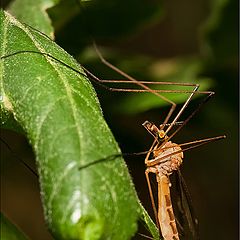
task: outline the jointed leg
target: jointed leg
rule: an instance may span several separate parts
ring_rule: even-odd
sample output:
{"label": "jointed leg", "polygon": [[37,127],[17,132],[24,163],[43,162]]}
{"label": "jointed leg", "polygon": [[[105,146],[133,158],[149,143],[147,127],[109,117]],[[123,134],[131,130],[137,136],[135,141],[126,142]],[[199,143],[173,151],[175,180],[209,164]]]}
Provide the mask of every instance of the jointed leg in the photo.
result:
{"label": "jointed leg", "polygon": [[[148,166],[152,166],[163,162],[168,160],[168,158],[176,154],[187,151],[188,150],[195,148],[208,143],[219,140],[226,138],[226,137],[224,134],[223,136],[219,136],[210,138],[202,139],[189,142],[180,144],[178,144],[179,148],[180,146],[182,149],[171,153],[171,154],[166,155],[162,157],[157,157],[153,159],[148,160]],[[161,149],[173,148],[172,147],[172,146],[170,147],[162,147]],[[187,146],[189,147],[184,148],[181,147],[186,146]]]}
{"label": "jointed leg", "polygon": [[160,230],[160,225],[158,219],[158,215],[157,210],[154,199],[151,185],[149,177],[149,172],[150,172],[148,168],[147,168],[145,172],[145,175],[148,186],[150,198],[152,206],[153,209],[156,222],[156,224],[159,230]]}
{"label": "jointed leg", "polygon": [[[101,53],[98,49],[95,43],[94,44],[95,50],[103,64],[104,64],[129,80],[128,82],[130,82],[134,83],[139,86],[144,90],[157,96],[158,97],[171,104],[171,107],[166,117],[163,122],[160,126],[161,131],[168,122],[173,113],[176,108],[176,103],[175,103],[169,99],[158,93],[162,93],[167,91],[161,90],[154,90],[147,86],[146,84],[155,84],[170,85],[191,86],[195,88],[189,93],[191,93],[187,99],[184,104],[166,130],[166,134],[170,131],[188,105],[191,100],[196,93],[200,93],[200,92],[197,91],[199,87],[199,84],[185,83],[181,83],[161,82],[153,82],[139,81],[129,75],[113,65],[104,58]],[[215,93],[208,91],[205,92],[201,92],[201,93],[210,95],[212,95]],[[186,94],[186,91],[178,91],[182,93],[185,92]],[[121,89],[119,90],[121,91],[125,91],[127,90]],[[134,91],[134,89],[129,89],[129,91]],[[172,92],[179,92],[177,91],[169,91]],[[141,92],[138,89],[137,92]]]}

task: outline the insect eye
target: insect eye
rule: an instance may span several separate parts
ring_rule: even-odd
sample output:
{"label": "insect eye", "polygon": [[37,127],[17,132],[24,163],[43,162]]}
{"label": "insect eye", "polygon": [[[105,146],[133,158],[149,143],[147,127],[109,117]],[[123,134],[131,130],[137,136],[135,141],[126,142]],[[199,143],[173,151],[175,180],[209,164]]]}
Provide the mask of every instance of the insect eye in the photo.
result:
{"label": "insect eye", "polygon": [[158,133],[158,134],[160,138],[161,139],[165,137],[165,132],[162,130],[161,129]]}

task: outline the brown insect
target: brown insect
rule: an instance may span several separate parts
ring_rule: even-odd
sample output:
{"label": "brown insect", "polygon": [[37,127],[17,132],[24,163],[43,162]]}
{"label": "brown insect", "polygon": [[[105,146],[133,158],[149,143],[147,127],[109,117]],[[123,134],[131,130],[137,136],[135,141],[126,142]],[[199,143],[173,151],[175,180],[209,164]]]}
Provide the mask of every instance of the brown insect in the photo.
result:
{"label": "brown insect", "polygon": [[[128,80],[103,80],[98,78],[88,71],[89,70],[84,69],[88,76],[99,83],[131,83],[138,86],[140,89],[130,88],[113,88],[107,87],[110,91],[133,92],[141,93],[142,92],[149,92],[169,103],[171,107],[165,119],[159,128],[154,124],[148,121],[144,121],[143,125],[154,138],[154,141],[145,158],[146,169],[145,174],[149,190],[150,197],[158,229],[164,240],[176,240],[180,239],[173,208],[172,206],[170,189],[171,185],[169,177],[175,170],[178,173],[179,183],[184,186],[179,188],[187,192],[185,183],[180,173],[179,168],[183,161],[183,152],[190,149],[200,146],[207,143],[225,138],[225,136],[220,136],[193,141],[181,144],[173,143],[171,140],[188,122],[215,93],[211,91],[199,91],[199,84],[170,82],[161,82],[139,81],[130,76],[113,65],[104,59],[98,48],[94,45],[97,53],[102,62],[109,67],[127,79]],[[182,122],[178,122],[178,120],[192,99],[196,94],[202,94],[206,96],[195,110],[188,116],[186,120]],[[169,121],[178,105],[168,98],[162,95],[162,93],[189,94],[185,102],[170,123]],[[193,213],[190,213],[192,219],[187,218],[191,239],[198,239],[198,223]],[[158,85],[182,86],[193,87],[192,91],[186,90],[168,90],[154,89],[148,85]],[[158,189],[157,200],[158,202],[156,207],[150,179],[149,178],[149,173],[155,174]],[[178,126],[178,128],[168,136],[174,126]],[[190,204],[189,194],[186,193],[188,204]],[[192,211],[192,207],[189,205],[190,211]]]}

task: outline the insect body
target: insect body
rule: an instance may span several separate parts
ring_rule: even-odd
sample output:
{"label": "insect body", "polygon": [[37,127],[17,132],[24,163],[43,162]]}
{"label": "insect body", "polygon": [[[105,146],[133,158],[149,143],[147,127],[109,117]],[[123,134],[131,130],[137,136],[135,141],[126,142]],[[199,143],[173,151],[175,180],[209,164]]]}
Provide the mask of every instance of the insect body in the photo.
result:
{"label": "insect body", "polygon": [[[146,167],[147,167],[145,172],[148,185],[150,191],[150,195],[154,210],[156,209],[151,190],[151,187],[148,174],[153,172],[156,176],[156,180],[158,185],[158,208],[157,213],[155,213],[157,224],[160,227],[163,238],[167,240],[173,239],[177,240],[179,237],[175,219],[172,204],[171,202],[170,189],[171,184],[169,180],[169,175],[170,175],[182,165],[183,153],[181,147],[174,143],[167,141],[162,147],[160,142],[157,140],[155,145],[153,148],[153,159],[149,159],[149,153],[145,160]],[[163,130],[159,130],[155,125],[151,123],[147,121],[142,125],[154,134],[158,134],[159,139],[160,137],[167,138]]]}

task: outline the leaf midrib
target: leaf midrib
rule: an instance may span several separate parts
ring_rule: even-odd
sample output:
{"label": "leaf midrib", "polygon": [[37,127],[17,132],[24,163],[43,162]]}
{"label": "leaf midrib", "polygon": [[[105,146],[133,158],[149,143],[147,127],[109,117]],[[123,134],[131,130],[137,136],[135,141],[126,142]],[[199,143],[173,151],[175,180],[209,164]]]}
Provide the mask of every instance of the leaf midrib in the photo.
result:
{"label": "leaf midrib", "polygon": [[[61,73],[48,58],[44,55],[43,56],[49,64],[55,71],[59,77],[62,81],[67,98],[67,100],[69,103],[70,108],[72,113],[73,119],[74,122],[76,127],[78,138],[77,138],[79,146],[79,159],[82,159],[83,155],[82,149],[81,146],[81,139],[82,141],[84,140],[82,135],[81,132],[82,129],[78,123],[77,118],[76,104],[75,103],[71,92],[71,88],[65,78]],[[7,17],[9,20],[9,22],[11,22],[24,31],[32,41],[36,48],[41,52],[45,52],[45,48],[44,50],[37,42],[34,37],[28,30],[25,26],[15,21],[11,16],[7,15]],[[38,147],[38,136],[35,142],[34,147],[36,150]],[[6,33],[4,36],[4,43],[6,40]]]}

